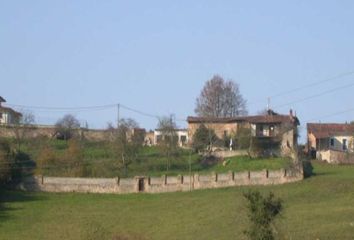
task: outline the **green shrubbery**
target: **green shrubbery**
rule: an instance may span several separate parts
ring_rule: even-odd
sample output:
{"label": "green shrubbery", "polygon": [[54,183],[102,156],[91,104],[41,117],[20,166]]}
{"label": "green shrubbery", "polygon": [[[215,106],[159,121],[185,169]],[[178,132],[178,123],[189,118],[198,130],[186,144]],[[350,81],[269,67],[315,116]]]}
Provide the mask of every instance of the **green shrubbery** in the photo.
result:
{"label": "green shrubbery", "polygon": [[273,224],[274,219],[280,214],[283,208],[282,204],[282,200],[279,198],[275,198],[274,194],[271,191],[268,196],[265,197],[261,195],[259,191],[251,191],[243,194],[245,198],[246,198],[248,202],[247,207],[249,211],[248,215],[250,222],[249,226],[245,233],[251,240],[271,240],[275,239],[274,234],[274,230],[275,228]]}

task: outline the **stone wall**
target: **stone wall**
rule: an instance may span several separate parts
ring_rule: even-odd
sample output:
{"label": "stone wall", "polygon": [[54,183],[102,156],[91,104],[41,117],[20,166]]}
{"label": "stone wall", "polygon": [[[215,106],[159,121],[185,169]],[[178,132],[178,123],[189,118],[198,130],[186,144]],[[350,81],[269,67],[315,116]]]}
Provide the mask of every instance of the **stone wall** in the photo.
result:
{"label": "stone wall", "polygon": [[231,171],[223,174],[212,173],[205,175],[198,174],[173,176],[151,177],[117,178],[65,178],[37,176],[27,178],[21,183],[16,186],[16,189],[28,191],[59,192],[78,192],[101,193],[115,193],[119,194],[145,192],[146,193],[159,193],[166,192],[189,191],[200,189],[222,188],[226,187],[252,185],[264,185],[281,184],[299,181],[303,179],[303,172],[301,167],[296,169],[288,170],[283,169],[279,170],[275,170],[249,171],[236,173]]}
{"label": "stone wall", "polygon": [[319,160],[325,161],[329,163],[336,164],[354,164],[354,154],[342,151],[332,150],[324,150],[322,151],[317,151],[316,158]]}
{"label": "stone wall", "polygon": [[[30,129],[26,129],[26,134],[28,138],[32,138],[43,137],[51,138],[55,137],[56,133],[56,129],[55,126],[45,125],[36,125],[36,126]],[[95,141],[100,141],[104,140],[108,138],[108,134],[105,130],[87,129],[83,128],[79,128],[79,129],[74,130],[77,135],[88,140]],[[0,137],[15,137],[15,126],[11,125],[0,125]]]}
{"label": "stone wall", "polygon": [[246,156],[248,155],[248,151],[246,150],[233,150],[231,151],[227,150],[225,151],[214,151],[212,154],[217,157],[222,158],[228,158],[236,156]]}

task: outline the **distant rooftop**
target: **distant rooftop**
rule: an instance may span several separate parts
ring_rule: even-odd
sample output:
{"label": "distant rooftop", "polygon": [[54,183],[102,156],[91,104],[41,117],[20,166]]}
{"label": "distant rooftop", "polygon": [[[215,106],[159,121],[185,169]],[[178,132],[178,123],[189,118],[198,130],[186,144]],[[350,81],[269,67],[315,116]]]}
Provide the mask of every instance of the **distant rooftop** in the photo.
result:
{"label": "distant rooftop", "polygon": [[300,123],[297,117],[293,115],[292,111],[291,110],[289,115],[282,115],[275,112],[271,110],[268,110],[266,114],[262,115],[247,116],[227,117],[220,117],[222,118],[214,117],[199,117],[189,116],[187,119],[188,123],[228,123],[239,122],[260,123],[293,123],[297,125],[301,124]]}
{"label": "distant rooftop", "polygon": [[307,131],[312,134],[317,138],[326,138],[338,135],[354,135],[354,126],[353,124],[341,123],[308,123],[307,126]]}

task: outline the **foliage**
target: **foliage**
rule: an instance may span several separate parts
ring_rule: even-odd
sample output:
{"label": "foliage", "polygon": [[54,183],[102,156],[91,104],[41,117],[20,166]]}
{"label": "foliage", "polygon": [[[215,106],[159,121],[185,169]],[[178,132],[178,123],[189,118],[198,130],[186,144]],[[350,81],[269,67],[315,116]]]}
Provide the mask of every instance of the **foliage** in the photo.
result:
{"label": "foliage", "polygon": [[268,157],[277,156],[280,150],[280,143],[277,138],[265,138],[263,139],[255,137],[251,137],[249,151],[249,155],[252,157]]}
{"label": "foliage", "polygon": [[304,177],[306,178],[310,177],[314,174],[313,171],[313,166],[310,160],[305,159],[303,158],[301,162],[303,167]]}
{"label": "foliage", "polygon": [[14,133],[15,139],[17,146],[19,152],[21,150],[21,146],[24,140],[28,138],[28,136],[32,130],[36,128],[35,123],[35,116],[31,113],[23,112],[21,117],[20,118],[16,118],[14,123],[12,127]]}
{"label": "foliage", "polygon": [[52,147],[51,147],[46,144],[41,148],[41,149],[36,159],[36,169],[35,173],[38,174],[43,175],[46,169],[49,168],[54,167],[58,160]]}
{"label": "foliage", "polygon": [[74,139],[70,139],[68,143],[68,148],[66,149],[64,157],[62,163],[67,169],[69,176],[76,177],[81,177],[85,176],[85,171],[84,158],[82,146],[80,142],[78,140]]}
{"label": "foliage", "polygon": [[56,126],[56,130],[57,136],[58,139],[67,140],[71,139],[74,135],[75,130],[79,128],[80,126],[78,119],[76,119],[73,115],[69,114],[67,114],[62,118],[58,120],[55,126]]}
{"label": "foliage", "polygon": [[8,180],[11,176],[12,158],[11,154],[11,150],[10,146],[8,142],[4,140],[1,140],[0,143],[0,185],[8,181]]}
{"label": "foliage", "polygon": [[239,128],[235,137],[234,136],[235,146],[238,149],[249,149],[251,142],[251,129],[249,128],[242,127],[240,128]]}
{"label": "foliage", "polygon": [[29,173],[35,166],[35,164],[31,159],[30,155],[23,151],[14,150],[12,154],[13,154],[13,159],[14,159],[13,163],[11,167],[11,177],[13,180],[17,180],[21,179],[24,175],[25,173]]}
{"label": "foliage", "polygon": [[238,84],[232,81],[225,81],[220,75],[214,75],[213,78],[206,82],[201,92],[199,97],[197,98],[195,111],[197,115],[201,116],[214,117],[232,117],[247,114],[246,102],[240,92]]}
{"label": "foliage", "polygon": [[193,141],[192,146],[196,152],[203,150],[204,150],[207,148],[211,149],[211,147],[218,139],[216,135],[214,130],[209,128],[209,129],[203,124],[201,124],[197,130],[195,132],[193,136]]}
{"label": "foliage", "polygon": [[244,197],[247,199],[248,203],[247,207],[249,211],[248,218],[249,216],[250,224],[249,229],[244,232],[251,240],[274,240],[273,228],[272,224],[276,216],[280,214],[283,208],[282,201],[280,198],[275,198],[274,194],[271,191],[267,197],[263,197],[259,191],[249,191],[248,193],[244,193]]}

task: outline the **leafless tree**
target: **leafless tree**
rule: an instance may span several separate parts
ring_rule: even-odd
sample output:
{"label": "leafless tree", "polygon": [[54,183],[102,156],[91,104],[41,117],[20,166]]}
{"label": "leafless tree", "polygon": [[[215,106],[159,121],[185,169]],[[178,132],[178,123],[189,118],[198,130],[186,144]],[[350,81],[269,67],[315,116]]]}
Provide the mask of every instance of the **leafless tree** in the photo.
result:
{"label": "leafless tree", "polygon": [[214,75],[213,78],[206,82],[199,96],[196,101],[196,106],[195,111],[198,116],[215,117],[231,117],[243,115],[247,115],[246,101],[243,97],[239,90],[238,84],[231,80],[225,81],[220,75]]}
{"label": "leafless tree", "polygon": [[55,126],[56,126],[56,133],[58,138],[61,139],[68,140],[74,136],[74,131],[78,129],[80,126],[79,120],[76,119],[73,115],[69,114],[67,114],[62,118],[58,120]]}
{"label": "leafless tree", "polygon": [[176,133],[177,126],[175,122],[173,114],[168,117],[164,117],[160,118],[158,124],[157,128],[161,133],[161,138],[158,144],[160,150],[166,157],[167,162],[166,163],[166,169],[169,170],[172,155],[177,152],[178,141],[178,137]]}
{"label": "leafless tree", "polygon": [[118,167],[124,169],[124,174],[128,174],[127,173],[128,166],[136,160],[137,160],[139,151],[142,146],[144,138],[139,136],[133,130],[139,127],[138,123],[134,119],[129,118],[125,119],[120,119],[120,123],[118,129],[114,129],[113,125],[109,125],[109,129],[108,129],[111,133],[113,137],[113,149],[117,157],[118,161]]}

